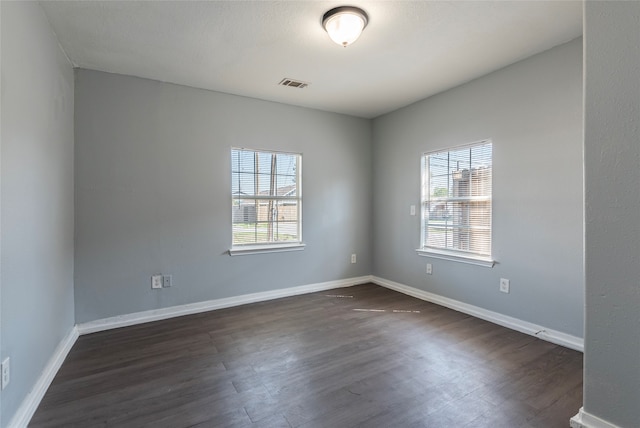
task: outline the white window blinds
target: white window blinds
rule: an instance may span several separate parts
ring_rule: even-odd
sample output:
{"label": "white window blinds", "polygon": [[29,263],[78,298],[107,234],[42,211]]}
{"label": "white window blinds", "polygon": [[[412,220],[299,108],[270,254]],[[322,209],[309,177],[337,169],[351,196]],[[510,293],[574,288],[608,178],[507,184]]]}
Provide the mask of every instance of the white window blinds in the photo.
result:
{"label": "white window blinds", "polygon": [[483,141],[472,145],[445,151],[425,154],[422,158],[422,186],[421,209],[422,213],[421,246],[423,250],[435,249],[473,256],[487,257],[491,255],[492,187],[492,145],[490,141]]}
{"label": "white window blinds", "polygon": [[297,154],[233,148],[231,153],[232,169],[232,246],[288,244],[301,242],[301,206],[302,202],[301,189],[301,155]]}

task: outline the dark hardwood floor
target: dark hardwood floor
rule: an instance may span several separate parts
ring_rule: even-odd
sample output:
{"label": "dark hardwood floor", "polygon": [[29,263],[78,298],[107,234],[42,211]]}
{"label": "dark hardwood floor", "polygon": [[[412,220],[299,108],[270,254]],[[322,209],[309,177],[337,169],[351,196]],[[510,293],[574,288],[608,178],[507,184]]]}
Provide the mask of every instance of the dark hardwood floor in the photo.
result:
{"label": "dark hardwood floor", "polygon": [[79,338],[50,387],[29,427],[353,427],[567,427],[582,404],[582,354],[478,319],[370,284],[220,310],[87,335]]}

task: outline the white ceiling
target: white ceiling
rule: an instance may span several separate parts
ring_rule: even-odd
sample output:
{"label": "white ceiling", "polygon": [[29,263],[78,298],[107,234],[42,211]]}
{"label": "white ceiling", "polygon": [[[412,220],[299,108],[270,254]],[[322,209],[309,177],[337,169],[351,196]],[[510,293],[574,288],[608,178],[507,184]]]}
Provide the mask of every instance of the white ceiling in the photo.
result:
{"label": "white ceiling", "polygon": [[[64,51],[76,67],[137,76],[223,92],[369,118],[392,111],[578,37],[582,34],[582,1],[334,1],[40,1]],[[346,48],[333,44],[321,26],[322,14],[340,4],[362,7],[369,14],[369,24],[358,41]],[[306,89],[277,86],[284,77],[310,82]]]}

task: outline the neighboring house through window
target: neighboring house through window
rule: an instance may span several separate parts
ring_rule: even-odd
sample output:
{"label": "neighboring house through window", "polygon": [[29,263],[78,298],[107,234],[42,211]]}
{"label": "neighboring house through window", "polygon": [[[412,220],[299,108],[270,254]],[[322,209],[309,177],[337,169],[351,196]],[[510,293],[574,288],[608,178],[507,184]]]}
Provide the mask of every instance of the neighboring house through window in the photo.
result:
{"label": "neighboring house through window", "polygon": [[470,262],[493,267],[491,256],[492,230],[492,143],[488,139],[468,146],[424,154],[421,160],[421,245],[417,252],[423,255]]}
{"label": "neighboring house through window", "polygon": [[232,208],[232,248],[229,254],[299,249],[303,248],[302,239],[301,154],[247,149],[231,148]]}

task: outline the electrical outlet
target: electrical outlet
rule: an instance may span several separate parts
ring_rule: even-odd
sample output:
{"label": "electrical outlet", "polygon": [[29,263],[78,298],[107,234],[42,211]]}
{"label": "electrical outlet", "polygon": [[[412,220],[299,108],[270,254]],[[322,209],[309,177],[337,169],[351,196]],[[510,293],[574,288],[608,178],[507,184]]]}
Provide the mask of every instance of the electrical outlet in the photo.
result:
{"label": "electrical outlet", "polygon": [[162,286],[163,288],[167,288],[172,286],[172,275],[163,275],[162,278]]}
{"label": "electrical outlet", "polygon": [[357,259],[357,257],[355,253],[351,255],[351,263],[354,264],[356,263]]}
{"label": "electrical outlet", "polygon": [[426,272],[429,276],[430,275],[432,274],[432,265],[431,263],[427,263],[426,268]]}
{"label": "electrical outlet", "polygon": [[411,216],[415,216],[416,214],[416,209],[415,205],[411,205],[410,208],[410,214]]}
{"label": "electrical outlet", "polygon": [[151,288],[154,289],[158,289],[163,288],[163,276],[161,275],[153,275],[151,278]]}
{"label": "electrical outlet", "polygon": [[500,278],[500,291],[504,293],[509,293],[510,291],[510,279]]}
{"label": "electrical outlet", "polygon": [[3,390],[7,387],[10,382],[10,358],[8,357],[2,361],[1,366],[1,389],[4,389]]}

